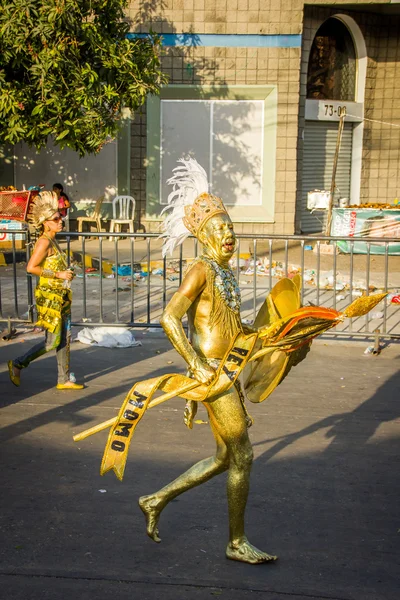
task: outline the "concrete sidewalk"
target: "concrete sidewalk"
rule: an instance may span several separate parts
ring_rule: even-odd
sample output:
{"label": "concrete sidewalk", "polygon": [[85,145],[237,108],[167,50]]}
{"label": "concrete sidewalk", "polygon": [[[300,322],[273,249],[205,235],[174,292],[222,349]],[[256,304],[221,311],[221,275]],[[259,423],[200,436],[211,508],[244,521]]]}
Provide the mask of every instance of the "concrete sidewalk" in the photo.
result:
{"label": "concrete sidewalk", "polygon": [[[132,443],[124,480],[121,484],[111,473],[101,479],[99,467],[107,435],[104,431],[76,445],[71,439],[75,433],[114,416],[134,380],[184,369],[184,364],[162,333],[136,333],[143,346],[122,351],[72,344],[72,370],[87,387],[81,392],[57,392],[54,355],[42,357],[23,373],[21,388],[14,388],[8,379],[5,362],[35,342],[31,339],[0,344],[2,483],[0,600],[130,599],[137,600],[200,600],[217,597],[229,600],[305,600],[397,600],[399,596],[399,505],[400,487],[398,475],[399,438],[399,345],[386,348],[380,356],[363,356],[364,343],[342,344],[318,340],[305,362],[298,366],[265,404],[248,406],[256,422],[250,432],[255,454],[247,516],[249,540],[281,558],[275,565],[252,566],[225,560],[224,553],[227,537],[226,476],[220,476],[180,497],[165,510],[160,523],[161,545],[148,540],[136,498],[159,488],[196,461],[213,453],[215,445],[207,424],[197,424],[191,432],[182,424],[183,402],[176,399],[149,411],[139,426]],[[207,421],[206,412],[201,406],[198,418]]]}

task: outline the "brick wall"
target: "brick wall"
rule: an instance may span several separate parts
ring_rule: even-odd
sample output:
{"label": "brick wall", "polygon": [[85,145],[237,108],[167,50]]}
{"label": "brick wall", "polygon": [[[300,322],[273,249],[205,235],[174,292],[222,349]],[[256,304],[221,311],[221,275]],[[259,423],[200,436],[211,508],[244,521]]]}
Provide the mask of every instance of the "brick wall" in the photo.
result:
{"label": "brick wall", "polygon": [[[293,233],[296,195],[296,155],[297,151],[300,48],[245,48],[176,47],[164,48],[163,69],[169,75],[171,84],[194,84],[219,86],[249,84],[258,85],[273,84],[278,86],[278,116],[275,215],[275,224],[252,223],[238,224],[236,228],[238,232],[255,233]],[[140,7],[144,5],[136,1],[130,4],[131,31],[147,31],[151,28],[155,31],[165,33],[193,32],[198,33],[261,34],[297,34],[301,32],[302,4],[299,0],[266,1],[248,0],[172,0],[156,3],[144,12]],[[146,194],[145,167],[146,151],[144,137],[146,133],[146,112],[144,107],[140,115],[136,115],[132,128],[132,174],[131,189],[139,204],[142,222],[147,230],[158,226],[144,222]]]}
{"label": "brick wall", "polygon": [[155,32],[166,33],[173,31],[179,33],[185,32],[225,34],[297,34],[301,32],[303,0],[147,0],[143,1],[135,0],[130,5],[129,16],[135,24],[139,25],[140,31],[145,32],[151,27]]}
{"label": "brick wall", "polygon": [[[325,0],[315,1],[319,6],[305,8],[304,33],[303,28],[303,0],[159,0],[134,0],[130,6],[128,16],[131,22],[131,31],[144,32],[151,30],[161,33],[192,33],[195,42],[195,34],[303,34],[303,48],[252,48],[164,47],[163,66],[172,84],[188,83],[217,86],[248,84],[273,84],[278,86],[278,122],[275,203],[275,224],[245,223],[235,226],[239,232],[254,233],[293,233],[295,227],[296,191],[301,188],[301,136],[304,123],[304,111],[306,67],[313,36],[321,23],[332,14],[347,12],[357,21],[365,37],[369,57],[365,95],[365,117],[372,119],[385,120],[400,124],[400,101],[397,97],[397,88],[400,84],[398,61],[398,18],[341,9],[345,2],[335,2],[335,8],[324,7]],[[400,129],[366,121],[364,131],[361,201],[387,201],[399,195],[397,167],[399,154]],[[142,224],[149,230],[155,227],[145,221],[146,185],[146,107],[135,117],[132,126],[132,174],[131,189],[139,206]]]}
{"label": "brick wall", "polygon": [[[361,200],[372,202],[391,202],[395,198],[400,196],[399,154],[400,148],[400,54],[399,38],[400,34],[400,17],[377,16],[374,26],[374,35],[370,37],[371,58],[369,59],[367,76],[365,117],[371,121],[365,121],[362,177],[361,186]],[[373,121],[384,121],[391,124],[378,123]]]}
{"label": "brick wall", "polygon": [[[302,134],[304,126],[304,113],[306,93],[306,80],[309,54],[314,37],[321,24],[332,15],[339,13],[351,16],[359,26],[365,41],[368,59],[365,87],[363,144],[360,198],[361,203],[383,203],[390,202],[400,195],[400,175],[398,171],[400,143],[400,57],[399,34],[400,17],[377,14],[371,12],[351,11],[320,6],[305,7],[302,43],[299,116],[299,153],[297,185],[298,190],[297,207],[301,204]],[[297,229],[300,216],[300,209],[296,213]],[[389,125],[375,121],[387,121]]]}

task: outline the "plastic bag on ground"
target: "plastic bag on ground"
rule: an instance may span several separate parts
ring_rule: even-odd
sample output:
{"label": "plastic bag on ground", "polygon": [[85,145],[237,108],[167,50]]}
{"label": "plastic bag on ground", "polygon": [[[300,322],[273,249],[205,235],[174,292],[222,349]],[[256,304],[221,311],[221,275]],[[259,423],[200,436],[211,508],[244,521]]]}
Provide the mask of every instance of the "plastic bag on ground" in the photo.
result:
{"label": "plastic bag on ground", "polygon": [[77,338],[81,343],[111,348],[126,348],[130,347],[141,346],[141,342],[135,339],[131,331],[121,327],[97,327],[95,328],[85,328],[78,333]]}

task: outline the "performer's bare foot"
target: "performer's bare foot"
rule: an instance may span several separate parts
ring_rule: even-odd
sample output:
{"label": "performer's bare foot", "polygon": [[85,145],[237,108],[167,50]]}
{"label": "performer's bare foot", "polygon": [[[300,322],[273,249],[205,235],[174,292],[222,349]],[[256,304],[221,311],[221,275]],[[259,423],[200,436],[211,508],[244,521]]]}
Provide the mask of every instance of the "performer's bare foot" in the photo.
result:
{"label": "performer's bare foot", "polygon": [[241,540],[236,542],[230,542],[227,547],[226,552],[226,557],[232,560],[235,560],[252,564],[259,564],[267,562],[272,562],[276,561],[278,557],[273,555],[270,555],[260,550],[254,546],[245,537]]}
{"label": "performer's bare foot", "polygon": [[161,538],[159,536],[159,531],[157,526],[160,515],[163,507],[159,505],[160,503],[158,499],[152,495],[140,497],[138,502],[141,509],[145,516],[146,522],[146,527],[147,535],[157,543],[161,542]]}

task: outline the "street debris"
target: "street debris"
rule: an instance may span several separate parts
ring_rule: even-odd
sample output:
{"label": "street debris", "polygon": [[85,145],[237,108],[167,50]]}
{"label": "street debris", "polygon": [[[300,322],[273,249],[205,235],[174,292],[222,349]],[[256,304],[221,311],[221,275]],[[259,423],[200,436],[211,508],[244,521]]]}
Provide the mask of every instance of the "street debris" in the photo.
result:
{"label": "street debris", "polygon": [[[277,280],[287,277],[291,279],[297,275],[301,275],[305,286],[310,287],[315,287],[321,290],[331,290],[343,293],[337,296],[338,301],[343,299],[351,289],[354,298],[369,293],[377,291],[377,286],[369,283],[367,291],[367,284],[365,280],[350,280],[350,275],[331,270],[325,271],[320,270],[318,276],[318,270],[313,268],[306,268],[302,269],[300,265],[278,261],[270,261],[269,256],[264,257],[243,259],[239,259],[239,283],[241,286],[250,285],[254,282],[255,277],[268,277],[272,279]],[[231,268],[237,271],[237,260],[235,256],[230,262]],[[394,302],[400,303],[400,293]]]}
{"label": "street debris", "polygon": [[[112,268],[113,273],[111,275],[107,275],[108,278],[112,278],[116,276],[116,274],[120,277],[131,277],[136,281],[140,281],[143,279],[148,277],[149,275],[157,277],[165,277],[172,281],[173,281],[179,278],[178,274],[180,270],[180,264],[178,259],[172,259],[167,262],[165,270],[160,264],[164,264],[160,261],[156,261],[156,265],[153,267],[148,263],[144,262],[144,263],[123,264],[113,265]],[[182,268],[185,268],[187,260],[182,260]]]}
{"label": "street debris", "polygon": [[[156,327],[152,326],[154,327],[148,327],[146,330],[146,332],[155,333],[162,333],[165,331],[160,327]],[[154,323],[159,323],[159,318],[156,318],[154,321]]]}
{"label": "street debris", "polygon": [[6,341],[10,341],[12,339],[17,336],[17,329],[13,328],[9,328],[9,329],[3,331],[4,335],[2,335],[2,340]]}
{"label": "street debris", "polygon": [[89,277],[93,278],[99,277],[101,276],[97,269],[92,268],[89,270],[85,270],[85,273],[81,272],[78,272],[74,275],[78,278],[89,278]]}
{"label": "street debris", "polygon": [[381,311],[377,311],[379,312],[374,312],[370,314],[370,318],[373,319],[380,319],[384,317],[384,313]]}
{"label": "street debris", "polygon": [[112,269],[113,273],[117,273],[119,277],[120,276],[131,276],[135,273],[139,272],[143,269],[142,268],[140,263],[133,263],[133,265],[129,264],[118,264],[116,267],[115,263],[112,267]]}
{"label": "street debris", "polygon": [[123,327],[96,327],[94,328],[85,328],[78,333],[77,340],[84,344],[113,348],[124,348],[140,346],[143,344],[134,338],[132,332]]}
{"label": "street debris", "polygon": [[376,355],[380,354],[382,349],[385,347],[383,345],[379,343],[380,344],[376,347],[372,345],[369,346],[365,349],[364,354],[365,355],[371,354]]}

